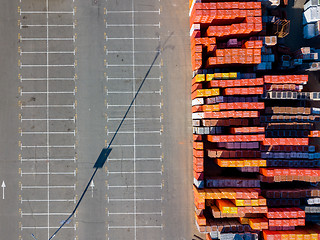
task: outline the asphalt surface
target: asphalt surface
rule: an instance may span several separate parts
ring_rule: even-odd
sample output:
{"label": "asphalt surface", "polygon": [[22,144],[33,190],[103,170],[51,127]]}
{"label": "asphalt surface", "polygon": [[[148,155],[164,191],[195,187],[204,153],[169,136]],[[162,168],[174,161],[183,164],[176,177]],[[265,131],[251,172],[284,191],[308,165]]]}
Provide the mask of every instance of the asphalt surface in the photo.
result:
{"label": "asphalt surface", "polygon": [[[55,239],[192,239],[197,232],[194,227],[192,188],[191,139],[191,109],[189,96],[191,73],[188,28],[188,3],[184,1],[144,0],[121,1],[23,0],[18,3],[8,3],[1,10],[6,18],[0,24],[1,28],[9,33],[1,37],[1,51],[7,58],[2,67],[6,77],[0,82],[3,99],[0,129],[4,137],[0,148],[3,148],[0,164],[0,181],[6,180],[6,199],[0,202],[0,224],[8,229],[3,235],[8,239],[33,239],[31,233],[38,239],[46,239],[54,232],[73,209],[93,171],[93,166],[102,148],[108,145],[115,133],[111,154],[104,168],[100,169],[74,217],[57,235]],[[8,29],[9,22],[17,22],[18,26],[12,23]],[[116,130],[123,119],[121,129]],[[135,101],[130,104],[138,91]]]}
{"label": "asphalt surface", "polygon": [[[87,178],[92,172],[92,167],[102,145],[108,145],[115,134],[112,151],[105,168],[98,173],[93,190],[90,189],[77,216],[79,222],[78,237],[95,239],[191,239],[194,233],[192,210],[192,166],[188,162],[191,156],[191,128],[187,130],[190,107],[188,95],[190,87],[189,80],[191,76],[189,54],[189,38],[185,30],[188,23],[187,4],[182,2],[173,4],[169,2],[149,1],[100,1],[75,4],[77,8],[78,36],[77,40],[78,58],[77,110],[78,118],[77,122],[79,139],[79,185],[85,186]],[[132,106],[131,104],[136,92],[141,89]],[[122,120],[122,127],[116,132]],[[122,118],[130,107],[125,119]]]}
{"label": "asphalt surface", "polygon": [[[75,135],[76,135],[75,70],[76,65],[75,58],[74,12],[73,1],[41,1],[23,0],[19,5],[18,34],[19,46],[18,50],[19,58],[18,62],[19,70],[19,118],[20,122],[19,131],[19,154],[20,166],[18,170],[20,175],[19,184],[20,205],[19,210],[20,217],[19,222],[21,239],[30,239],[33,235],[38,239],[48,239],[73,209],[76,199],[75,191],[77,173]],[[60,237],[64,239],[73,239],[75,235],[76,223],[72,220],[60,231]]]}
{"label": "asphalt surface", "polygon": [[[0,214],[1,238],[6,239],[18,239],[20,232],[18,225],[20,220],[19,211],[19,177],[18,172],[19,166],[18,153],[18,130],[19,126],[18,111],[19,111],[18,104],[18,56],[17,52],[18,44],[18,29],[16,24],[18,15],[17,10],[17,3],[14,1],[4,1],[0,9],[0,31],[7,34],[1,34],[0,39],[0,51],[2,55],[2,59],[0,67],[1,74],[0,89],[1,98],[0,99],[1,108],[0,121],[0,132],[1,136],[0,141],[0,184],[5,180],[6,187],[4,190],[4,200],[2,188],[0,194]],[[9,25],[13,27],[8,28]]]}

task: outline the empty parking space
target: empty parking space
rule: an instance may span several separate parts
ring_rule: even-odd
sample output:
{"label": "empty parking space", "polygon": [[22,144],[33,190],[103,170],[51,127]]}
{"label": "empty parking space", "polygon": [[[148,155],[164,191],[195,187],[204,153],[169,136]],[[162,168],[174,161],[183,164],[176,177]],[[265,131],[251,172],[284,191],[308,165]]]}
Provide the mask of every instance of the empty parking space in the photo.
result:
{"label": "empty parking space", "polygon": [[[71,37],[58,39],[54,39],[50,41],[49,40],[49,45],[48,47],[50,51],[74,51],[74,44],[75,40],[73,35],[73,37],[69,36]],[[73,29],[68,30],[71,31],[73,31]]]}
{"label": "empty parking space", "polygon": [[143,201],[138,201],[136,202],[137,212],[154,213],[160,214],[161,216],[162,208],[162,203],[161,199],[153,201],[145,199],[147,200]]}
{"label": "empty parking space", "polygon": [[61,24],[52,24],[52,26],[50,28],[50,32],[49,37],[52,38],[73,38],[74,36],[73,31],[74,25],[72,24],[63,24],[59,23]]}
{"label": "empty parking space", "polygon": [[[123,174],[110,174],[109,172],[110,179],[108,183],[111,186],[119,186],[133,185],[131,184],[135,181],[134,180],[132,175],[131,177]],[[128,171],[131,171],[129,168]],[[112,208],[111,209],[113,212]],[[111,191],[113,191],[112,189]]]}
{"label": "empty parking space", "polygon": [[[117,39],[122,39],[131,38],[132,36],[131,29],[133,29],[129,26],[125,27],[122,27],[121,30],[123,31],[120,31],[116,28],[108,28],[108,34],[107,38],[114,38],[116,36]],[[112,14],[109,13],[109,16],[107,13],[107,21],[108,19],[108,18],[113,19]]]}
{"label": "empty parking space", "polygon": [[145,227],[141,227],[139,228],[139,232],[137,234],[137,239],[142,239],[145,237],[143,236],[155,235],[160,236],[162,232],[162,228],[157,226],[153,226],[155,227],[149,227],[151,228]]}
{"label": "empty parking space", "polygon": [[161,184],[157,185],[149,185],[141,187],[136,189],[136,198],[139,199],[153,199],[153,200],[157,205],[158,199],[162,199],[162,191]]}
{"label": "empty parking space", "polygon": [[[118,185],[112,184],[114,185],[109,185],[107,189],[109,190],[108,193],[108,197],[109,201],[119,201],[119,199],[123,200],[128,199],[132,200],[134,195],[134,189],[129,187],[116,187],[120,185]],[[128,180],[129,186],[131,181],[129,181]],[[111,211],[111,209],[108,210]],[[122,184],[121,186],[123,186]]]}
{"label": "empty parking space", "polygon": [[132,202],[127,201],[127,202],[112,201],[108,204],[110,208],[111,206],[114,212],[109,212],[109,215],[114,215],[123,213],[127,213],[131,211],[133,207],[134,203]]}
{"label": "empty parking space", "polygon": [[150,161],[146,160],[142,160],[144,161],[137,161],[136,164],[136,170],[139,171],[154,171],[155,167],[157,168],[155,169],[161,169],[162,164],[161,161],[155,161],[155,162],[148,160]]}
{"label": "empty parking space", "polygon": [[[108,117],[107,122],[112,121],[112,119],[120,119],[120,121],[121,121],[123,117],[126,112],[126,110],[117,108],[111,109],[110,107],[110,111],[108,115],[107,116],[110,116],[111,120],[109,120],[109,117]],[[111,132],[113,133],[117,128],[117,127],[114,122],[113,124],[108,125],[108,129],[112,129]],[[119,91],[115,92],[113,92],[108,95],[110,96],[107,96],[107,99],[112,99],[113,96],[111,95],[115,94],[119,94],[121,92]],[[134,115],[132,111],[129,111],[127,115],[127,118],[132,118],[133,116]],[[122,128],[119,132],[120,135],[123,130]],[[113,100],[114,101],[110,100],[110,101],[115,102],[117,102]],[[110,112],[113,111],[112,112],[112,114]],[[129,98],[129,95],[128,96]],[[109,133],[109,130],[108,131]]]}
{"label": "empty parking space", "polygon": [[133,139],[133,135],[131,134],[132,135],[127,135],[127,137],[122,139],[116,138],[113,143],[113,148],[121,148],[123,146],[128,146],[132,144]]}
{"label": "empty parking space", "polygon": [[[57,53],[51,55],[49,61],[50,59],[50,64],[55,65],[61,64],[62,65],[73,65],[74,63],[74,56],[73,52],[66,52],[68,53],[60,52],[62,53],[57,52]],[[52,83],[51,81],[50,83]]]}
{"label": "empty parking space", "polygon": [[[129,65],[133,63],[133,61],[132,54],[124,53],[125,52],[122,52],[118,53],[109,53],[108,56],[108,61],[114,63],[111,65],[118,64],[122,64]],[[112,66],[110,65],[112,64],[108,64],[108,67]],[[111,41],[110,39],[109,41]],[[116,41],[115,39],[114,41]]]}
{"label": "empty parking space", "polygon": [[[113,18],[111,14],[107,15],[106,20],[107,20],[107,24],[126,24],[130,25],[132,21],[132,18],[131,13],[127,12],[123,12],[125,13],[121,14],[121,18]],[[127,31],[131,32],[131,28],[128,28]]]}
{"label": "empty parking space", "polygon": [[46,129],[46,121],[41,120],[37,120],[29,121],[25,119],[24,118],[21,124],[21,130],[26,132],[27,131],[36,131],[34,132],[41,131],[45,131]]}
{"label": "empty parking space", "polygon": [[113,159],[113,158],[117,159],[121,159],[132,158],[134,151],[134,149],[130,148],[123,149],[121,148],[114,148],[112,151],[111,155],[110,153],[110,158]]}

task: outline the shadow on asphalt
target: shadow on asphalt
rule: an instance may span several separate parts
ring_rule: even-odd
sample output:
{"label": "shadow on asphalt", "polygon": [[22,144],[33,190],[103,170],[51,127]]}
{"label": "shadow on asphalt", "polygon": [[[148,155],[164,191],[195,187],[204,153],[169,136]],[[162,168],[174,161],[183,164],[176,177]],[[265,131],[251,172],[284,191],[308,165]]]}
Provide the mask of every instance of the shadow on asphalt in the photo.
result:
{"label": "shadow on asphalt", "polygon": [[[107,147],[102,150],[102,152],[107,152],[106,159],[108,155],[109,155],[112,149],[111,146],[116,136],[120,129],[128,114],[138,95],[141,90],[141,89],[149,75],[151,70],[153,67],[156,61],[161,53],[161,44],[159,44],[159,45],[156,49],[157,52],[150,66],[136,92],[132,100],[121,121],[118,126]],[[65,224],[70,222],[69,220],[72,218],[80,204],[90,185],[98,169],[103,167],[103,163],[104,165],[106,158],[103,162],[101,165],[101,161],[100,157],[99,157],[94,166],[95,169],[82,194],[74,209],[67,219],[64,222],[63,220],[61,226],[55,231],[49,239],[50,240],[54,238],[58,232],[62,229]],[[173,34],[173,31],[167,38],[164,43],[162,47],[163,52],[165,49],[166,44]],[[31,234],[33,238],[37,240],[33,234]],[[97,163],[99,160],[100,159],[100,163]]]}

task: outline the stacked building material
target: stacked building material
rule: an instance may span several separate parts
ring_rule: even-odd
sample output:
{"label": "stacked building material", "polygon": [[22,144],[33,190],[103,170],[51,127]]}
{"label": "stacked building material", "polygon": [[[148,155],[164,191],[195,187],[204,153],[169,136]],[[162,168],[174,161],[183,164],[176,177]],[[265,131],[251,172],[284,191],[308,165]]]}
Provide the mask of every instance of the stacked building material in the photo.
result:
{"label": "stacked building material", "polygon": [[[261,56],[262,40],[257,40],[257,38],[251,36],[260,32],[263,28],[262,21],[262,14],[261,3],[253,1],[243,2],[234,1],[232,2],[208,2],[194,1],[190,3],[190,29],[192,60],[192,68],[194,72],[202,67],[223,66],[221,65],[257,64],[261,64]],[[247,37],[247,39],[237,40],[238,37]],[[232,37],[232,39],[225,41],[223,39]],[[219,42],[216,41],[219,37]]]}
{"label": "stacked building material", "polygon": [[[225,218],[236,220],[240,225],[244,225],[239,232],[233,232],[229,237],[241,234],[250,233],[253,238],[257,232],[268,228],[268,220],[262,215],[267,212],[266,199],[260,195],[260,182],[257,177],[227,176],[219,174],[210,176],[205,170],[206,160],[209,165],[214,164],[215,168],[236,168],[243,172],[258,172],[260,167],[266,167],[266,160],[260,158],[259,146],[264,139],[265,128],[253,124],[259,119],[259,114],[264,108],[264,103],[258,101],[258,96],[263,94],[264,78],[256,78],[254,74],[244,74],[229,72],[230,73],[197,74],[192,81],[192,105],[194,132],[194,180],[195,210],[196,222],[200,231],[209,232],[212,238],[218,230],[220,239],[222,230],[218,228],[213,230],[210,222],[216,219]],[[209,94],[194,94],[198,89]],[[218,95],[213,96],[212,92]],[[196,161],[200,165],[195,165]]]}
{"label": "stacked building material", "polygon": [[[319,239],[320,228],[309,224],[320,221],[320,188],[312,186],[320,181],[320,153],[316,151],[315,145],[310,145],[310,138],[319,137],[320,132],[315,129],[315,124],[320,118],[320,109],[309,107],[307,101],[320,100],[320,92],[303,92],[303,88],[308,80],[308,75],[264,75],[255,71],[271,69],[274,58],[269,48],[277,44],[277,38],[263,35],[264,26],[261,20],[261,3],[257,1],[207,1],[195,0],[190,2],[190,28],[193,78],[191,91],[193,135],[193,160],[195,221],[199,231],[206,234],[206,239],[239,240],[263,238],[267,240],[288,239]],[[294,57],[310,61],[316,54],[307,55],[307,49],[301,48]]]}
{"label": "stacked building material", "polygon": [[303,21],[303,25],[307,25],[318,22],[320,19],[320,2],[317,0],[309,0],[304,4]]}

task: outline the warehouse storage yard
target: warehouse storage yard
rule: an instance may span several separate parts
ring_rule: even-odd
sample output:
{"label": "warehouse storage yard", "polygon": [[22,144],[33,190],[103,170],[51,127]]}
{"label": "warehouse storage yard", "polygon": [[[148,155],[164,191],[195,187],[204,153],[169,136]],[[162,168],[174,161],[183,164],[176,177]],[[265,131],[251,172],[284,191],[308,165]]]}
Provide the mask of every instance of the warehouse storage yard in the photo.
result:
{"label": "warehouse storage yard", "polygon": [[318,76],[320,53],[319,35],[320,1],[223,1],[195,0],[189,2],[190,32],[193,77],[191,90],[193,135],[193,168],[194,182],[193,187],[195,210],[195,222],[199,232],[204,233],[207,239],[320,239],[320,229],[318,225],[320,218],[320,192],[317,184],[320,180],[320,154],[318,144],[320,133],[318,125],[320,118]]}

